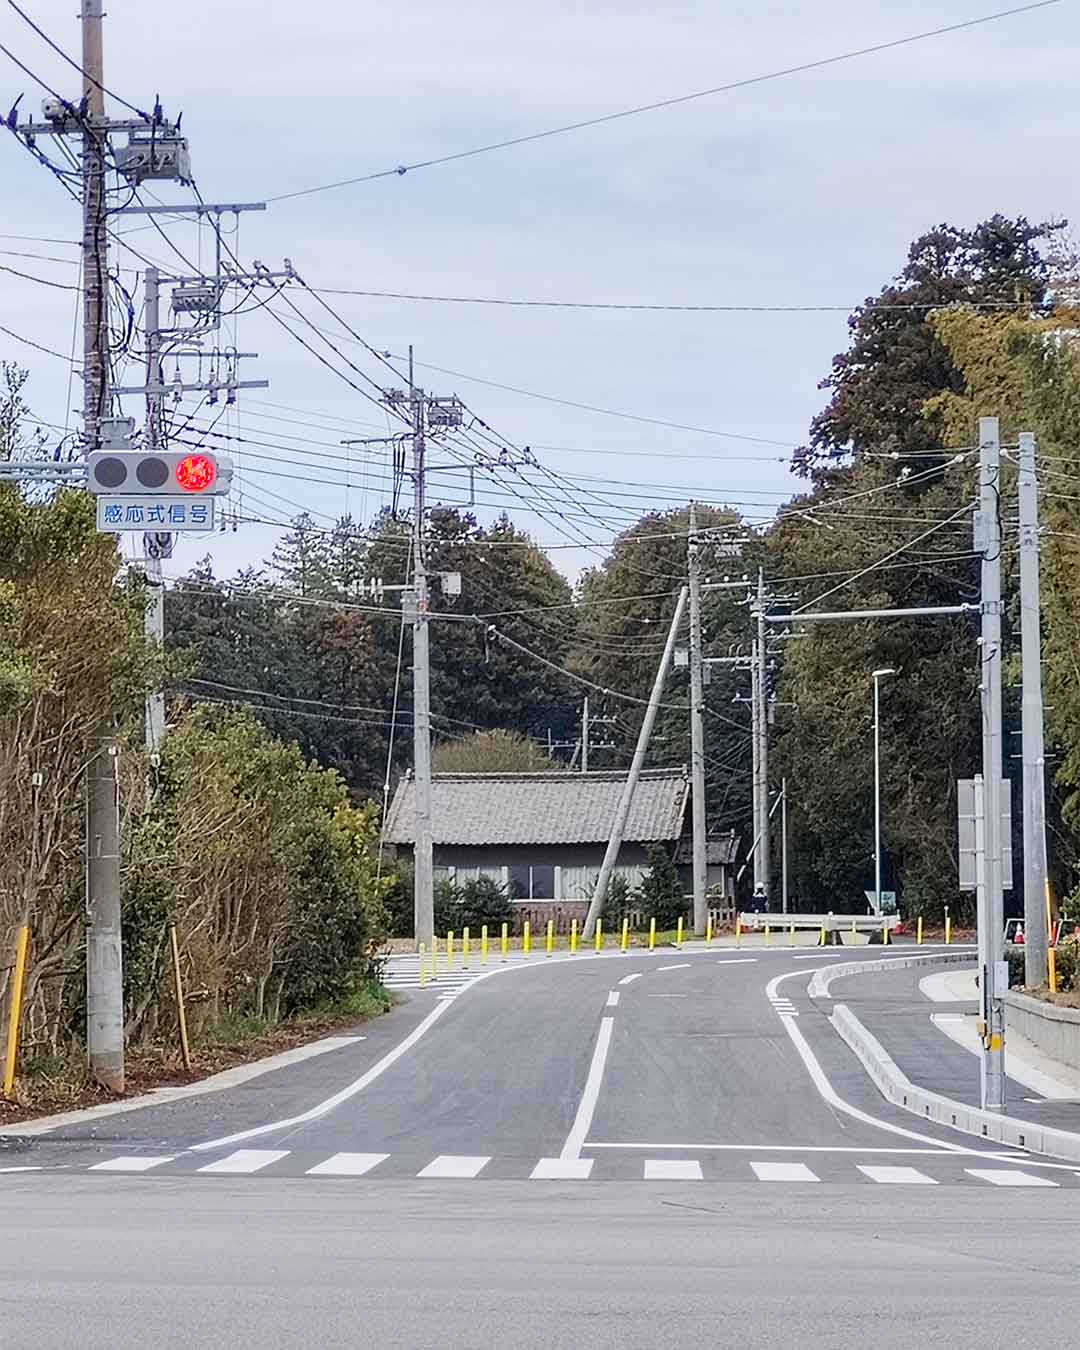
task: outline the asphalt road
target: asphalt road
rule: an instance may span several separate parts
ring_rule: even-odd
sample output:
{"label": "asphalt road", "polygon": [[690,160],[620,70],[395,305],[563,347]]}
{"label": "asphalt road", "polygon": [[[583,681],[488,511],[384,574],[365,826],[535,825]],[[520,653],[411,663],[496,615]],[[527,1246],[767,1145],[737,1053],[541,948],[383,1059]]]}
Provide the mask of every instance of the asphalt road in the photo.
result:
{"label": "asphalt road", "polygon": [[429,989],[340,1048],[229,1090],[71,1126],[1,1155],[2,1175],[0,1306],[19,1343],[52,1346],[491,1346],[777,1346],[810,1337],[829,1347],[911,1347],[937,1335],[948,1345],[1013,1346],[1037,1326],[1044,1341],[1066,1344],[1080,1312],[1077,1168],[991,1148],[886,1105],[805,989],[815,967],[852,954],[727,951],[613,956],[506,971],[447,997]]}

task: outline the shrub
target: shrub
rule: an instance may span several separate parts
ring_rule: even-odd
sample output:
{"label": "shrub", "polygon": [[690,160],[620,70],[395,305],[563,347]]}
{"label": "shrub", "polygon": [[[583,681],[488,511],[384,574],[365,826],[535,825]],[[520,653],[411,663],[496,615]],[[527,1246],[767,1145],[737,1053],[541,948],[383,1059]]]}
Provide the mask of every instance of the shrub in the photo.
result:
{"label": "shrub", "polygon": [[603,907],[603,918],[606,925],[611,928],[620,928],[623,921],[637,905],[639,898],[625,875],[614,873],[609,880]]}
{"label": "shrub", "polygon": [[503,887],[489,877],[480,877],[457,885],[447,880],[438,882],[435,889],[435,930],[439,935],[451,930],[458,934],[466,927],[476,934],[484,923],[493,928],[512,920],[512,902]]}
{"label": "shrub", "polygon": [[655,918],[658,929],[669,929],[675,927],[679,916],[685,914],[685,904],[681,881],[677,868],[669,852],[662,845],[655,845],[650,848],[648,855],[649,870],[640,885],[639,892],[642,910],[646,919]]}

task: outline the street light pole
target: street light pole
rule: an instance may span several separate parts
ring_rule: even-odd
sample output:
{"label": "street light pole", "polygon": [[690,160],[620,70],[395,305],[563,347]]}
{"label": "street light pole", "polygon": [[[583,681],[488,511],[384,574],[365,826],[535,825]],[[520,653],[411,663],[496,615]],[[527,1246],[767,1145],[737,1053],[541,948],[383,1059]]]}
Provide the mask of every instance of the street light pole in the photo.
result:
{"label": "street light pole", "polygon": [[895,675],[899,672],[892,668],[882,668],[873,671],[874,707],[874,760],[875,782],[875,912],[880,916],[882,909],[881,866],[881,800],[880,747],[880,680],[885,677]]}

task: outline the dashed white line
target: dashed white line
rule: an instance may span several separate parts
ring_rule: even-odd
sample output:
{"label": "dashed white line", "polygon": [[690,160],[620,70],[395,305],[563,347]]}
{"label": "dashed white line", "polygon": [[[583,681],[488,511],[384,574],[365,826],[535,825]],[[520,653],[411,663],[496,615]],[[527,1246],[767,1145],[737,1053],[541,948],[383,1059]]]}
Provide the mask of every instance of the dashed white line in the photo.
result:
{"label": "dashed white line", "polygon": [[820,1178],[804,1164],[798,1163],[766,1162],[751,1161],[750,1166],[760,1180],[770,1182],[819,1182]]}
{"label": "dashed white line", "polygon": [[240,1149],[219,1160],[198,1169],[199,1174],[249,1174],[260,1170],[288,1156],[289,1150],[248,1150]]}
{"label": "dashed white line", "polygon": [[391,1155],[384,1153],[367,1153],[341,1152],[309,1169],[306,1175],[349,1176],[363,1176]]}
{"label": "dashed white line", "polygon": [[618,1005],[620,997],[619,993],[616,991],[610,991],[607,996],[606,1005],[608,1007],[614,1007]]}
{"label": "dashed white line", "polygon": [[618,983],[621,987],[629,984],[636,980],[641,978],[644,972],[638,972],[629,974],[619,980]]}
{"label": "dashed white line", "polygon": [[875,1182],[887,1184],[938,1185],[937,1180],[911,1167],[875,1165],[857,1165],[859,1171]]}
{"label": "dashed white line", "polygon": [[490,1161],[490,1156],[472,1156],[442,1155],[437,1157],[417,1174],[419,1179],[434,1178],[474,1179]]}
{"label": "dashed white line", "polygon": [[724,958],[716,961],[716,964],[720,965],[735,964],[756,963],[757,958]]}
{"label": "dashed white line", "polygon": [[1021,1171],[973,1168],[965,1168],[968,1174],[996,1186],[1013,1187],[1057,1187],[1058,1183],[1046,1178]]}
{"label": "dashed white line", "polygon": [[703,1179],[701,1164],[697,1161],[677,1159],[645,1159],[644,1164],[643,1180],[684,1180],[699,1181]]}
{"label": "dashed white line", "polygon": [[172,1161],[175,1155],[140,1155],[136,1156],[121,1156],[93,1165],[89,1170],[99,1171],[134,1172],[143,1172],[155,1167]]}
{"label": "dashed white line", "polygon": [[571,1180],[586,1180],[590,1176],[594,1159],[572,1158],[541,1158],[530,1173],[530,1179]]}
{"label": "dashed white line", "polygon": [[658,973],[686,968],[690,968],[693,963],[680,963],[678,964],[667,965],[657,968]]}

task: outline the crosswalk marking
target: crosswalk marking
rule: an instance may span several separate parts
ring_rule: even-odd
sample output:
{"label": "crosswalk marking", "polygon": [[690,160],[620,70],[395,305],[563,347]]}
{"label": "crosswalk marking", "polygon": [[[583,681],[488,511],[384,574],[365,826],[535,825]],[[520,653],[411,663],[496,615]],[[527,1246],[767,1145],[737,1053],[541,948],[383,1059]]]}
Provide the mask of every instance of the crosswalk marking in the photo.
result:
{"label": "crosswalk marking", "polygon": [[771,1182],[817,1182],[821,1179],[803,1163],[763,1162],[752,1161],[750,1165],[760,1181]]}
{"label": "crosswalk marking", "polygon": [[451,1178],[468,1179],[475,1178],[490,1161],[490,1156],[474,1156],[440,1155],[425,1167],[417,1174],[419,1178]]}
{"label": "crosswalk marking", "polygon": [[996,1186],[1017,1187],[1057,1187],[1058,1182],[1026,1172],[1001,1169],[968,1168],[964,1170],[969,1174]]}
{"label": "crosswalk marking", "polygon": [[541,1158],[530,1173],[530,1179],[589,1179],[593,1164],[593,1159],[583,1159]]}
{"label": "crosswalk marking", "polygon": [[934,1185],[938,1184],[935,1179],[912,1167],[876,1165],[858,1165],[858,1170],[875,1182],[886,1184],[907,1184]]}
{"label": "crosswalk marking", "polygon": [[136,1156],[121,1156],[94,1165],[88,1170],[103,1171],[128,1172],[143,1172],[155,1167],[172,1161],[175,1155],[140,1155]]}
{"label": "crosswalk marking", "polygon": [[647,1159],[644,1163],[644,1180],[686,1180],[699,1181],[703,1179],[701,1164],[697,1161],[677,1159]]}
{"label": "crosswalk marking", "polygon": [[367,1153],[341,1152],[307,1170],[306,1175],[355,1176],[364,1175],[391,1156],[385,1153]]}
{"label": "crosswalk marking", "polygon": [[199,1173],[238,1174],[246,1174],[258,1171],[288,1156],[289,1150],[250,1150],[240,1149],[215,1162],[197,1169]]}

